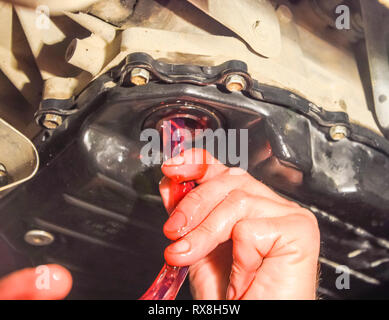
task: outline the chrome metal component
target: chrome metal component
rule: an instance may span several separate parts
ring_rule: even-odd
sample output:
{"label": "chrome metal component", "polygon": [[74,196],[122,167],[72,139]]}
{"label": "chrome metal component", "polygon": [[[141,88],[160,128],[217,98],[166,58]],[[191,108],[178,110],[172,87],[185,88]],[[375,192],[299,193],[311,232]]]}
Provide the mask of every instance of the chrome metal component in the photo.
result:
{"label": "chrome metal component", "polygon": [[330,129],[330,134],[331,138],[335,141],[338,141],[343,139],[347,137],[348,135],[348,130],[346,127],[338,125],[334,126]]}
{"label": "chrome metal component", "polygon": [[131,83],[137,86],[142,85],[144,85],[148,83],[150,78],[150,73],[148,70],[141,68],[134,68],[131,72]]}
{"label": "chrome metal component", "polygon": [[0,187],[5,185],[8,184],[8,174],[5,167],[1,162],[0,165]]}
{"label": "chrome metal component", "polygon": [[218,129],[223,127],[223,123],[221,119],[218,114],[203,107],[204,106],[199,105],[184,103],[179,103],[175,104],[165,104],[153,110],[146,118],[143,124],[142,129],[146,129],[151,128],[161,130],[164,121],[168,121],[173,120],[178,118],[185,119],[190,122],[200,124],[199,129],[210,129],[214,131]]}
{"label": "chrome metal component", "polygon": [[43,121],[42,122],[43,126],[48,129],[55,129],[62,124],[63,119],[62,118],[60,115],[52,114],[46,114]]}
{"label": "chrome metal component", "polygon": [[231,92],[235,92],[244,90],[246,87],[246,81],[242,76],[238,75],[232,75],[228,77],[225,83],[226,84],[226,88]]}
{"label": "chrome metal component", "polygon": [[55,239],[54,235],[48,232],[41,230],[30,230],[25,234],[24,239],[28,244],[35,246],[46,246],[52,244]]}

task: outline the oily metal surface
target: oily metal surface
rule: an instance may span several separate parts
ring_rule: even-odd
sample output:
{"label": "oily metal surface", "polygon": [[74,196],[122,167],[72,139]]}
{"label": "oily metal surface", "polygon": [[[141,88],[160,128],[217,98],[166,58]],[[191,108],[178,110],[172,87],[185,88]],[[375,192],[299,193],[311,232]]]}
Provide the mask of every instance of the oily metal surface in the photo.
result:
{"label": "oily metal surface", "polygon": [[[304,116],[288,108],[251,99],[241,92],[230,93],[215,86],[152,83],[137,87],[114,87],[106,91],[104,84],[112,79],[106,74],[83,92],[77,100],[79,111],[66,118],[63,125],[49,134],[42,133],[36,140],[44,167],[35,178],[8,195],[0,205],[0,219],[18,222],[1,227],[1,232],[13,246],[33,259],[34,263],[58,262],[69,268],[76,278],[72,297],[117,297],[138,298],[153,280],[163,259],[162,252],[167,243],[162,233],[162,226],[167,217],[162,205],[157,188],[161,174],[159,165],[144,165],[139,158],[140,150],[145,143],[138,140],[144,121],[151,111],[160,106],[181,103],[199,104],[221,115],[224,127],[232,129],[248,128],[249,132],[249,173],[281,193],[311,209],[318,219],[322,235],[321,266],[322,273],[320,291],[327,298],[354,298],[387,297],[389,276],[387,266],[389,261],[388,216],[389,197],[388,190],[389,159],[385,154],[364,144],[345,139],[335,142]],[[28,246],[23,239],[24,234],[33,228],[52,233],[57,241],[44,249]],[[350,268],[351,290],[340,291],[335,288],[336,270],[341,264]],[[270,144],[272,152],[265,152]],[[291,170],[295,175],[285,174]]]}

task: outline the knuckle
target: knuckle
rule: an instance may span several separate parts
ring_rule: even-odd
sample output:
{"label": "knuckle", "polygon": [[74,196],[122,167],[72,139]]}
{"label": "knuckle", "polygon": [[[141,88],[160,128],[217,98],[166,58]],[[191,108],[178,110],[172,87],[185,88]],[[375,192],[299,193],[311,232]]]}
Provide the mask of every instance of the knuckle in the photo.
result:
{"label": "knuckle", "polygon": [[232,167],[234,168],[229,168],[228,170],[228,174],[232,176],[243,176],[247,175],[247,171],[239,167]]}
{"label": "knuckle", "polygon": [[294,216],[295,220],[301,231],[301,237],[305,238],[306,240],[310,240],[314,239],[316,241],[320,242],[320,234],[319,225],[316,216],[310,211],[306,209],[301,209],[298,213],[294,214]]}
{"label": "knuckle", "polygon": [[197,203],[201,202],[205,199],[204,198],[201,191],[197,188],[188,193],[185,197],[185,201],[188,202],[186,201]]}
{"label": "knuckle", "polygon": [[285,199],[287,201],[287,205],[293,208],[297,208],[298,209],[302,208],[297,202]]}
{"label": "knuckle", "polygon": [[246,272],[247,266],[244,266],[239,263],[235,261],[234,262],[231,267],[231,273],[230,280],[237,280],[233,278],[236,277],[238,275]]}
{"label": "knuckle", "polygon": [[196,232],[202,234],[203,234],[208,237],[215,237],[213,236],[217,235],[217,227],[209,223],[202,223],[196,228]]}
{"label": "knuckle", "polygon": [[231,198],[236,199],[244,198],[248,197],[248,196],[247,192],[241,189],[236,189],[232,190],[229,194],[229,195]]}
{"label": "knuckle", "polygon": [[231,191],[230,191],[224,200],[224,203],[231,208],[231,210],[237,213],[238,213],[239,211],[240,215],[245,214],[252,200],[252,196],[240,189],[235,189]]}
{"label": "knuckle", "polygon": [[318,230],[318,222],[316,217],[310,210],[303,208],[301,208],[299,214],[301,214],[302,217],[305,218],[306,227],[313,230]]}
{"label": "knuckle", "polygon": [[250,196],[248,193],[243,190],[239,189],[233,189],[228,195],[228,201],[234,201],[232,202],[240,201],[244,199],[248,199]]}
{"label": "knuckle", "polygon": [[247,221],[240,221],[233,227],[232,237],[234,241],[245,241],[243,242],[249,241],[251,240],[253,231],[252,232],[251,224]]}

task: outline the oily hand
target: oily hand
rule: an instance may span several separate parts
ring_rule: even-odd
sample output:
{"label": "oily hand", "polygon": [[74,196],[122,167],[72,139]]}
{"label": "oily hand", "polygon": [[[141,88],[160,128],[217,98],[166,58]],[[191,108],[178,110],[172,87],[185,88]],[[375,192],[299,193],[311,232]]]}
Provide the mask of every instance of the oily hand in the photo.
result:
{"label": "oily hand", "polygon": [[[317,272],[320,238],[318,226],[315,216],[309,211],[290,201],[283,198],[239,168],[228,168],[219,162],[204,150],[191,149],[164,163],[162,170],[165,176],[160,183],[160,191],[166,208],[171,215],[164,226],[164,232],[167,237],[175,242],[165,249],[165,259],[169,264],[179,266],[190,265],[190,277],[193,296],[198,299],[316,299]],[[184,199],[178,202],[174,196],[180,187],[180,183],[193,180],[199,185],[187,194]]]}

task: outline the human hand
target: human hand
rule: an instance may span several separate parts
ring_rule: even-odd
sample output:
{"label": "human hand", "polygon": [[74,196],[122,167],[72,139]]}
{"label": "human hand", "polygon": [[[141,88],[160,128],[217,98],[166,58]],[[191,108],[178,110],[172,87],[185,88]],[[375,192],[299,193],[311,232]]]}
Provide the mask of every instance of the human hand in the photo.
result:
{"label": "human hand", "polygon": [[[320,234],[315,216],[308,210],[280,196],[239,168],[228,168],[216,160],[204,150],[192,149],[184,152],[181,156],[170,159],[163,164],[162,169],[165,176],[160,183],[160,192],[166,208],[171,215],[164,226],[164,232],[167,237],[175,242],[165,249],[165,258],[168,264],[178,266],[190,265],[190,279],[194,299],[316,299],[318,257],[320,246]],[[193,180],[199,185],[190,192],[178,204],[175,195],[180,188],[180,183]]]}

